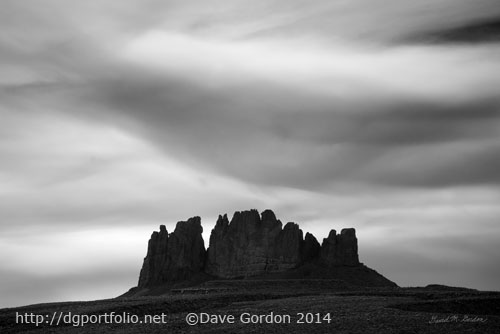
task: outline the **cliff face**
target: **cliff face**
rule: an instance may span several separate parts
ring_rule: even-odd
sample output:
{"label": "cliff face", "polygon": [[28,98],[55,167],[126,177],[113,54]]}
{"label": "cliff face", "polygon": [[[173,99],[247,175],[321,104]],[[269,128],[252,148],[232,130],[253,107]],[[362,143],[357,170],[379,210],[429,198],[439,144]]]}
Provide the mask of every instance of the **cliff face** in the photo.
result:
{"label": "cliff face", "polygon": [[153,232],[148,244],[148,250],[140,274],[138,286],[143,287],[153,286],[168,282],[187,280],[203,270],[206,251],[203,240],[201,222],[199,217],[194,217],[184,221],[178,222],[173,233],[169,234],[164,225],[160,225],[160,232]]}
{"label": "cliff face", "polygon": [[283,230],[281,221],[277,220],[273,212],[269,210],[263,211],[262,216],[255,210],[235,213],[230,223],[226,216],[219,218],[215,227],[212,231],[210,238],[210,245],[207,252],[206,272],[214,276],[225,278],[247,277],[272,272],[282,271],[296,267],[301,261],[301,253],[303,234],[296,224],[288,223]]}
{"label": "cliff face", "polygon": [[312,262],[323,267],[352,266],[360,266],[357,250],[357,240],[354,229],[343,229],[339,235],[333,229],[320,246],[315,237],[307,232],[305,238],[302,231],[296,223],[287,223],[284,227],[271,210],[264,211],[260,216],[257,210],[235,212],[230,222],[226,214],[219,217],[210,237],[210,245],[206,251],[201,234],[202,229],[199,217],[190,218],[187,222],[178,222],[174,233],[168,234],[164,225],[160,226],[160,232],[154,232],[149,242],[147,254],[139,277],[139,287],[148,287],[170,282],[183,281],[202,273],[221,278],[241,278],[280,273]]}
{"label": "cliff face", "polygon": [[331,230],[329,236],[323,240],[320,257],[323,263],[328,266],[336,266],[341,265],[354,266],[359,264],[357,241],[354,228],[350,228],[348,229],[343,229],[339,235],[337,235],[335,230]]}

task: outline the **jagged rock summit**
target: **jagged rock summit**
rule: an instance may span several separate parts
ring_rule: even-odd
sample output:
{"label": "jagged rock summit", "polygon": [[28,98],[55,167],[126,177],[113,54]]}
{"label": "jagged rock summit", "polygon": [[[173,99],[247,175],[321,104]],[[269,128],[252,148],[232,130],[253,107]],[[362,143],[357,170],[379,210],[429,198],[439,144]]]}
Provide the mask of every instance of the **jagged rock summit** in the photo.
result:
{"label": "jagged rock summit", "polygon": [[[277,220],[272,210],[263,211],[261,215],[255,210],[236,212],[230,223],[226,215],[220,216],[210,236],[210,245],[207,251],[207,255],[205,269],[208,274],[223,278],[244,278],[294,269],[312,259],[319,258],[321,249],[314,236],[310,235],[304,240],[302,231],[297,224],[289,222],[283,227],[282,221]],[[334,237],[333,245],[329,238],[324,260],[324,265],[359,265],[357,250],[357,242],[353,228],[348,234],[344,229],[339,236],[333,231],[329,234]]]}
{"label": "jagged rock summit", "polygon": [[200,217],[194,217],[184,221],[178,222],[173,233],[169,234],[164,225],[160,225],[160,232],[153,232],[148,244],[148,250],[141,270],[138,287],[143,287],[159,285],[168,282],[172,282],[191,279],[195,275],[201,271],[203,271],[206,253],[202,236],[203,231]]}
{"label": "jagged rock summit", "polygon": [[148,249],[140,274],[138,289],[144,289],[161,285],[221,278],[228,279],[275,277],[302,278],[346,278],[356,284],[371,286],[395,286],[395,284],[359,262],[356,233],[354,228],[343,229],[338,235],[333,229],[320,245],[314,236],[307,232],[304,239],[303,232],[297,224],[289,222],[284,226],[271,210],[265,210],[261,214],[255,209],[246,211],[235,212],[230,222],[226,214],[219,217],[211,233],[209,247],[205,250],[200,217],[194,217],[187,220],[178,222],[173,233],[168,233],[164,225],[160,226],[160,232],[153,232],[148,244]]}

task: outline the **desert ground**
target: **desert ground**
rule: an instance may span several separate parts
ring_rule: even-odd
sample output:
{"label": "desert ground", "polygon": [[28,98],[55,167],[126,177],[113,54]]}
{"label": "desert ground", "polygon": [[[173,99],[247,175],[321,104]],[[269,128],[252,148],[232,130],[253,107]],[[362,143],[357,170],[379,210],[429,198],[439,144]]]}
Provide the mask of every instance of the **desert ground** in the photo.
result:
{"label": "desert ground", "polygon": [[[500,333],[500,292],[488,292],[438,285],[416,288],[364,288],[348,286],[337,280],[251,280],[207,282],[196,287],[171,290],[159,296],[128,297],[84,302],[67,302],[33,305],[0,310],[0,333],[250,333],[496,333]],[[80,314],[94,320],[101,316],[101,323],[81,323]],[[144,317],[149,315],[157,323],[144,323]],[[199,323],[192,325],[187,324],[188,320]],[[115,323],[119,320],[129,323]],[[132,323],[135,319],[142,323]]]}

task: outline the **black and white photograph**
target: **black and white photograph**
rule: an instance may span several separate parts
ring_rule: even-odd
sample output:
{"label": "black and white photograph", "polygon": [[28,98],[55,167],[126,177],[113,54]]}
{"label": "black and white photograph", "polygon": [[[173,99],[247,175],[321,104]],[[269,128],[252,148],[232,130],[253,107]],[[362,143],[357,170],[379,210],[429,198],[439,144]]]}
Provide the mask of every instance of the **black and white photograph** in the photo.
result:
{"label": "black and white photograph", "polygon": [[390,333],[500,333],[500,4],[499,0],[98,0],[0,0],[0,333]]}

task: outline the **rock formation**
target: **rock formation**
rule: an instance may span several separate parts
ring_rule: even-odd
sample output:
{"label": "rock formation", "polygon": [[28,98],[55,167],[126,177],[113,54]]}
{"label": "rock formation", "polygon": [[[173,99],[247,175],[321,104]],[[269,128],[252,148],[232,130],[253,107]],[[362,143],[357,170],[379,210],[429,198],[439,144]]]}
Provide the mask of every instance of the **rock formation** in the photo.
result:
{"label": "rock formation", "polygon": [[211,233],[209,247],[205,252],[200,217],[194,217],[185,222],[178,222],[173,233],[169,234],[164,225],[160,226],[160,231],[153,233],[148,245],[148,249],[140,275],[138,287],[142,288],[189,280],[197,275],[209,275],[215,278],[243,278],[278,274],[310,266],[315,273],[333,273],[343,267],[363,267],[358,258],[357,240],[354,228],[344,229],[338,234],[332,230],[321,246],[313,235],[307,232],[304,239],[302,231],[297,224],[289,222],[284,227],[271,210],[266,210],[261,214],[256,210],[235,212],[231,220],[225,215],[219,217]]}
{"label": "rock formation", "polygon": [[277,220],[273,212],[269,210],[264,211],[261,217],[256,210],[235,213],[229,224],[227,216],[219,217],[218,221],[210,236],[210,245],[207,252],[206,272],[214,276],[225,278],[233,278],[254,276],[270,272],[282,271],[296,267],[301,262],[301,254],[302,232],[296,224],[288,223],[283,230],[281,221]]}
{"label": "rock formation", "polygon": [[153,286],[168,282],[187,280],[203,270],[205,257],[206,252],[202,235],[202,229],[200,217],[194,217],[184,221],[178,222],[173,233],[169,235],[164,225],[160,225],[160,232],[153,232],[148,244],[148,251],[141,270],[138,287],[142,287]]}
{"label": "rock formation", "polygon": [[355,233],[355,229],[351,228],[341,230],[341,232],[339,236],[334,229],[330,231],[328,238],[323,239],[320,258],[323,263],[328,266],[336,266],[341,265],[354,266],[359,265],[357,243],[357,239]]}
{"label": "rock formation", "polygon": [[304,241],[301,254],[302,256],[302,262],[306,262],[311,261],[317,258],[319,253],[321,249],[320,245],[314,236],[308,232],[307,231]]}

